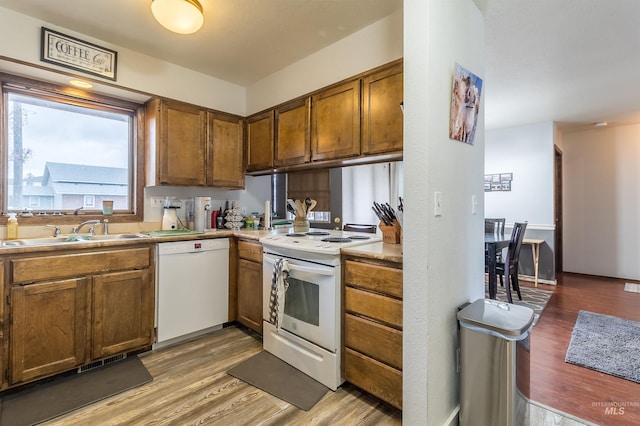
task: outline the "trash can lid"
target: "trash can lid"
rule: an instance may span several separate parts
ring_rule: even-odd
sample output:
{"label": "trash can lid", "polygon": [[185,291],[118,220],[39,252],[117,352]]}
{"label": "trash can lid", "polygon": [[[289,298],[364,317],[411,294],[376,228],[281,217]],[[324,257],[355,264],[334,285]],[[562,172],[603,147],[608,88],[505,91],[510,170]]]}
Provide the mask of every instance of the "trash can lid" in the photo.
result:
{"label": "trash can lid", "polygon": [[530,308],[490,299],[479,299],[468,305],[457,313],[457,317],[461,324],[495,332],[502,335],[516,337],[521,335],[527,331],[532,325],[534,317],[534,311]]}

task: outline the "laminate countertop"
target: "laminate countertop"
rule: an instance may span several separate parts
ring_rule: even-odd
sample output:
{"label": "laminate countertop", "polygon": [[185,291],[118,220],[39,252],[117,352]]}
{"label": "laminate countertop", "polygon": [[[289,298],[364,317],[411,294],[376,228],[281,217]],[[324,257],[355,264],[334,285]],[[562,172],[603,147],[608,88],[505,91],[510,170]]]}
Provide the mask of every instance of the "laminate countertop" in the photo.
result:
{"label": "laminate countertop", "polygon": [[392,262],[401,264],[403,262],[402,245],[400,244],[392,244],[381,242],[377,242],[341,249],[341,254],[346,255],[377,260]]}

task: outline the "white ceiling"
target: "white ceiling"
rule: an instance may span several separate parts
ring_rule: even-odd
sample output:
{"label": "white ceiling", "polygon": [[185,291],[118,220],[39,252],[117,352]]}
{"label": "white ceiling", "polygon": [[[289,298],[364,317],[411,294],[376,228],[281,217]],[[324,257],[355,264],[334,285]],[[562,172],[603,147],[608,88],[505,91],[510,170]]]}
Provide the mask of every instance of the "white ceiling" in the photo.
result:
{"label": "white ceiling", "polygon": [[[555,121],[565,126],[576,126],[602,121],[621,123],[640,121],[640,92],[637,80],[640,73],[640,0],[475,0],[485,9],[486,25],[485,113],[486,129],[514,126],[527,123]],[[205,26],[194,35],[177,35],[165,30],[152,18],[149,0],[0,0],[0,5],[34,17],[46,22],[144,53],[243,86],[247,86],[402,8],[403,0],[201,0],[205,13]]]}
{"label": "white ceiling", "polygon": [[154,20],[150,8],[152,0],[0,0],[0,7],[5,7],[47,22],[195,70],[243,86],[248,86],[264,77],[317,51],[389,15],[403,6],[402,0],[199,0],[204,10],[204,24],[201,30],[191,35],[181,35],[170,32]]}
{"label": "white ceiling", "polygon": [[607,121],[613,124],[640,121],[640,31],[640,1],[634,0],[486,0],[486,97],[485,112],[486,128],[510,127],[517,124],[553,121],[568,126]]}

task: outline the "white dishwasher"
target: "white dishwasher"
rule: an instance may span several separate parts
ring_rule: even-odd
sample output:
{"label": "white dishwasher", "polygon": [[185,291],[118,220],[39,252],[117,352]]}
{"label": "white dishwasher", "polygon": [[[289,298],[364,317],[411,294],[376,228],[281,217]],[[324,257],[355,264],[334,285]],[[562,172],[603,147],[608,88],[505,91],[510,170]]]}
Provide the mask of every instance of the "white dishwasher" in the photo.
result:
{"label": "white dishwasher", "polygon": [[156,317],[157,337],[156,348],[169,345],[222,327],[222,323],[228,322],[229,238],[221,238],[161,243],[157,244],[156,281]]}

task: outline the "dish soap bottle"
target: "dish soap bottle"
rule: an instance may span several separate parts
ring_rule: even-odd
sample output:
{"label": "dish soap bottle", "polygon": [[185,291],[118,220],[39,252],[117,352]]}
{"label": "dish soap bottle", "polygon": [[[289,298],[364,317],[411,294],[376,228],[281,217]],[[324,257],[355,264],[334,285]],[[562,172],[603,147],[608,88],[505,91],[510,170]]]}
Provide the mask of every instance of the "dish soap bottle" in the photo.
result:
{"label": "dish soap bottle", "polygon": [[18,222],[16,217],[16,213],[9,213],[9,218],[7,222],[7,239],[11,240],[16,239],[17,239],[18,231]]}

